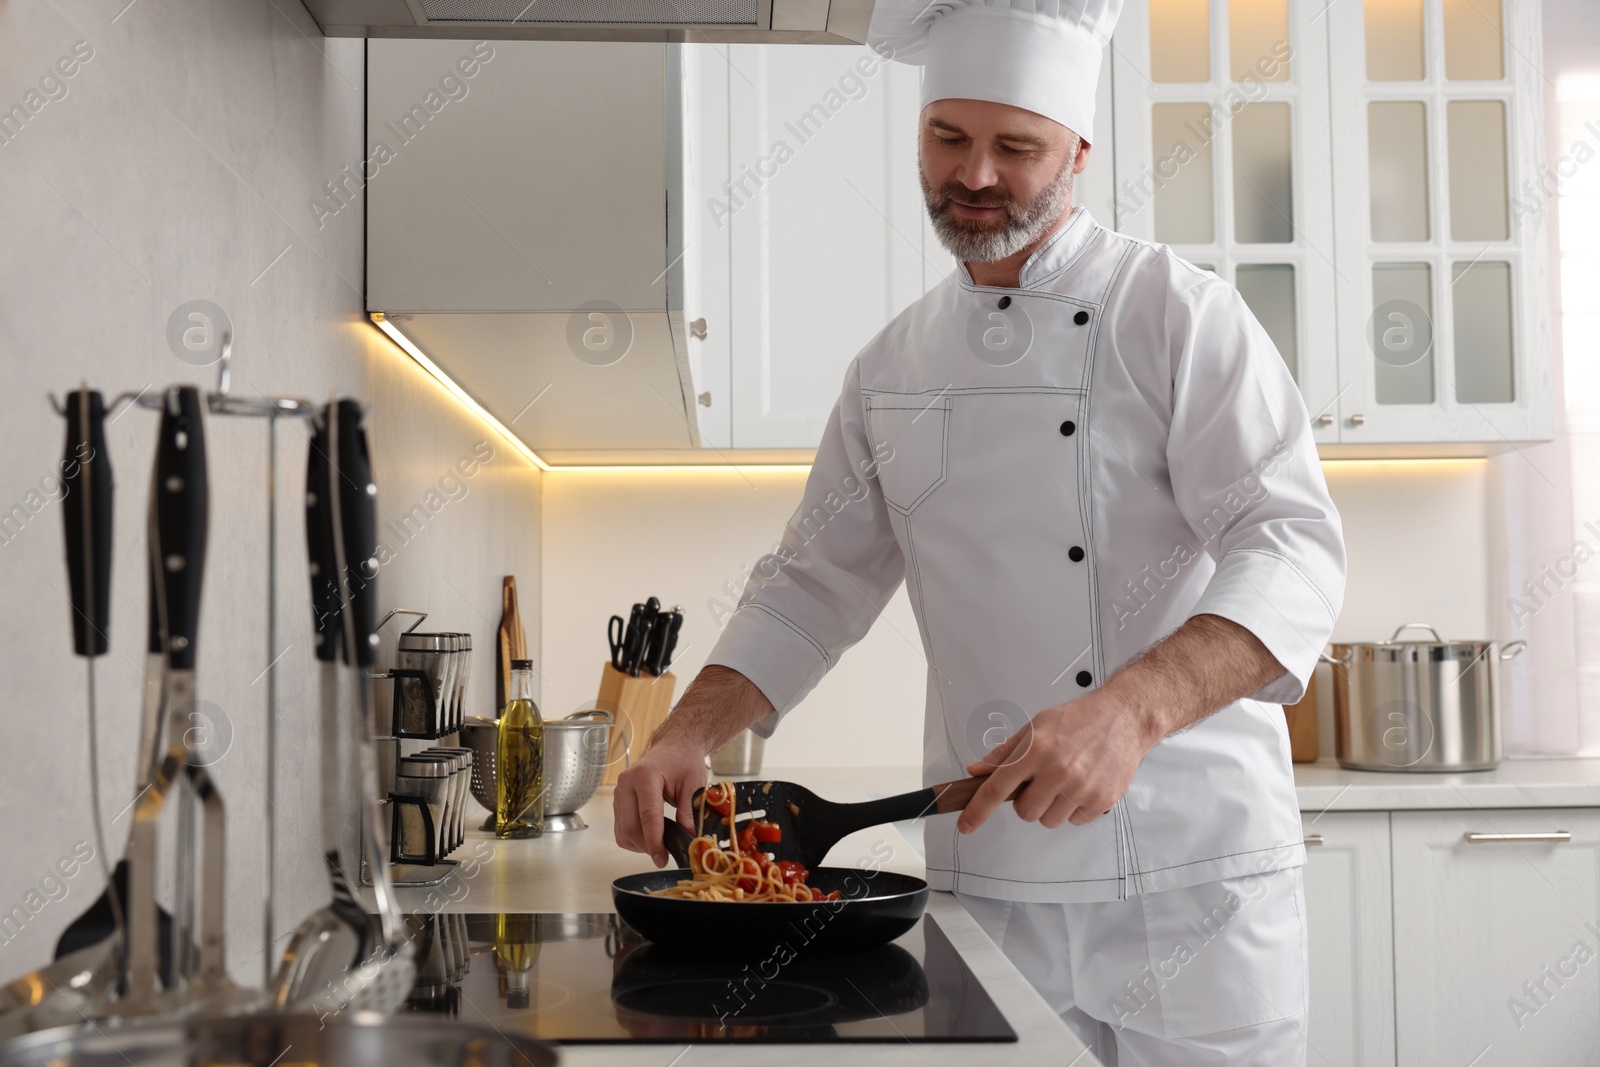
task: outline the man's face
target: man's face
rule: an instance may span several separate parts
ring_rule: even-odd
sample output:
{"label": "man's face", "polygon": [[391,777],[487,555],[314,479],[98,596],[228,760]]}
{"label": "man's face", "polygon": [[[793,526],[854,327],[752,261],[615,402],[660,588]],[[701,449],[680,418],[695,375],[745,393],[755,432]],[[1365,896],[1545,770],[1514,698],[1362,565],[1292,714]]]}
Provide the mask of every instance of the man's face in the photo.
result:
{"label": "man's face", "polygon": [[978,100],[946,99],[932,102],[923,110],[919,135],[920,179],[930,218],[939,240],[958,260],[987,263],[1004,259],[1039,239],[1071,206],[1073,176],[1085,168],[1089,148],[1069,129],[1034,112],[1004,104]]}

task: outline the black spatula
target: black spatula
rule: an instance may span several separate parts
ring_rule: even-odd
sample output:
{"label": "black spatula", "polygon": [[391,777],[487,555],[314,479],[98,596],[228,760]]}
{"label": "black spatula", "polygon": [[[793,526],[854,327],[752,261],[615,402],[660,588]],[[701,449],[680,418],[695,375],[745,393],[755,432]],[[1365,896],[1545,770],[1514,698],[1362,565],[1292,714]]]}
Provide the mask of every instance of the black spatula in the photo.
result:
{"label": "black spatula", "polygon": [[[733,812],[736,830],[752,817],[777,824],[782,834],[777,842],[759,844],[761,850],[771,853],[775,860],[799,861],[809,869],[821,865],[831,848],[849,834],[877,825],[963,810],[985,779],[976,777],[941,784],[909,793],[859,803],[842,803],[826,800],[792,782],[752,780],[734,783],[735,802]],[[697,790],[691,805],[698,832],[726,844],[729,834],[726,818],[705,802],[706,789]],[[1022,783],[1006,800],[1014,800],[1027,783]]]}

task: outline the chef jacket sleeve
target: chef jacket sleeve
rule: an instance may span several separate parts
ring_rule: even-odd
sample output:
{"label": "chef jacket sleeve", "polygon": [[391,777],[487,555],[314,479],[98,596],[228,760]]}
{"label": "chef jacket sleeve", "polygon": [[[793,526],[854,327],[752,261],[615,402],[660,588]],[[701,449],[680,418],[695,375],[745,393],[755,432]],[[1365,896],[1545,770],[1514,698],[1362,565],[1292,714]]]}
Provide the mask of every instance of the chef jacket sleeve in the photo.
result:
{"label": "chef jacket sleeve", "polygon": [[741,597],[706,662],[735,669],[758,687],[776,710],[751,727],[761,737],[770,737],[781,719],[868,630],[904,578],[904,561],[878,486],[877,468],[893,456],[886,444],[875,452],[867,438],[858,362],[851,361],[840,397],[828,419],[800,504],[784,528],[778,548],[756,562]]}
{"label": "chef jacket sleeve", "polygon": [[1342,604],[1347,567],[1340,518],[1327,490],[1305,407],[1298,388],[1271,340],[1234,287],[1210,278],[1174,298],[1169,306],[1168,331],[1172,361],[1173,412],[1166,452],[1175,501],[1217,568],[1190,615],[1217,614],[1254,633],[1285,671],[1249,698],[1285,705],[1301,699]]}

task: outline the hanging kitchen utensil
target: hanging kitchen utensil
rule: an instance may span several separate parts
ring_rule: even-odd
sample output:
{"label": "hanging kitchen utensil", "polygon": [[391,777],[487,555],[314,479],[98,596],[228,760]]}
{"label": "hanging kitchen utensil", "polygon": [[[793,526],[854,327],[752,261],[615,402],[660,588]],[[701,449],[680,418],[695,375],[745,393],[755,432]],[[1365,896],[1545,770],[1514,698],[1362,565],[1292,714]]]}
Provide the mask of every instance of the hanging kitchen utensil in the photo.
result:
{"label": "hanging kitchen utensil", "polygon": [[75,653],[85,658],[87,689],[87,733],[90,779],[90,797],[98,863],[107,888],[63,933],[51,964],[0,988],[0,1038],[73,1020],[111,993],[125,942],[126,863],[119,864],[115,875],[108,869],[99,792],[98,715],[94,660],[108,650],[113,498],[113,481],[104,432],[105,407],[102,395],[85,387],[66,397],[67,434],[62,465],[64,538],[68,570]]}
{"label": "hanging kitchen utensil", "polygon": [[68,928],[78,927],[74,940],[88,933],[81,926],[102,904],[113,929],[97,931],[117,938],[113,951],[120,955],[125,935],[122,895],[108,866],[99,790],[98,721],[95,659],[108,650],[114,482],[105,440],[105,407],[102,395],[85,387],[67,395],[67,434],[62,467],[64,540],[66,548],[75,653],[85,658],[87,703],[86,733],[89,759],[91,813],[96,842],[96,860],[107,885],[100,898]]}
{"label": "hanging kitchen utensil", "polygon": [[[323,856],[331,891],[331,902],[306,918],[294,931],[281,958],[272,999],[279,1008],[336,1011],[346,1005],[340,981],[381,943],[381,933],[359,903],[359,893],[347,873],[342,851],[339,815],[345,792],[340,740],[348,733],[337,700],[337,662],[342,647],[348,660],[350,651],[345,647],[332,509],[334,497],[329,481],[331,449],[326,422],[318,423],[310,444],[306,474],[305,518],[315,638],[315,655],[319,663],[322,784],[321,815]],[[335,992],[335,1003],[320,1003],[327,1000],[330,989]]]}
{"label": "hanging kitchen utensil", "polygon": [[351,733],[359,769],[366,862],[378,908],[381,943],[374,945],[351,977],[357,979],[358,991],[350,997],[351,1006],[393,1014],[404,1002],[415,977],[414,947],[408,936],[394,895],[386,830],[379,816],[377,771],[374,750],[370,670],[376,659],[376,493],[359,404],[347,399],[330,404],[324,416],[330,441],[328,483],[332,489],[336,574],[341,602],[341,632],[359,697],[359,719]]}
{"label": "hanging kitchen utensil", "polygon": [[[69,394],[65,406],[69,424],[63,475],[66,490],[63,507],[74,615],[75,648],[81,656],[91,647],[95,656],[108,649],[109,597],[113,494],[113,479],[104,432],[105,407],[98,392],[81,391]],[[58,961],[102,940],[121,928],[116,952],[100,957],[118,974],[126,944],[125,915],[131,865],[126,857],[118,862],[101,897],[63,931],[54,950]],[[160,753],[159,738],[165,669],[152,586],[147,674],[144,694],[137,796],[145,791]],[[164,983],[172,983],[171,914],[163,907],[158,908],[158,934],[161,946],[160,972]],[[97,726],[91,714],[90,745],[94,751]],[[83,563],[91,553],[95,559],[91,567]],[[73,988],[86,988],[88,983],[80,979]],[[99,778],[97,771],[91,780],[91,791]],[[91,612],[97,623],[87,625]]]}
{"label": "hanging kitchen utensil", "polygon": [[[798,861],[810,869],[820,866],[833,846],[850,834],[872,826],[964,810],[985,779],[976,777],[941,784],[909,793],[859,803],[841,803],[826,800],[792,782],[752,780],[734,782],[734,819],[740,831],[748,821],[759,820],[776,824],[781,834],[776,842],[760,844],[760,850],[772,853],[775,859]],[[729,832],[726,816],[707,800],[707,787],[695,792],[691,806],[698,832],[728,842]],[[1006,799],[1015,800],[1028,783],[1023,783]]]}
{"label": "hanging kitchen utensil", "polygon": [[[225,810],[221,796],[189,747],[188,719],[195,714],[196,643],[208,524],[208,493],[202,401],[194,387],[173,387],[164,396],[151,496],[150,549],[160,642],[167,656],[164,705],[167,713],[165,748],[150,785],[135,804],[133,844],[130,848],[130,879],[128,995],[113,1006],[113,1014],[152,1014],[175,1010],[244,1010],[256,1003],[260,994],[234,985],[226,970],[224,932],[225,892]],[[181,986],[190,969],[181,957],[174,961],[175,980],[161,996],[156,993],[155,822],[181,774],[202,806],[204,865],[201,871],[200,946],[192,980]],[[194,871],[193,841],[178,840],[179,877]]]}

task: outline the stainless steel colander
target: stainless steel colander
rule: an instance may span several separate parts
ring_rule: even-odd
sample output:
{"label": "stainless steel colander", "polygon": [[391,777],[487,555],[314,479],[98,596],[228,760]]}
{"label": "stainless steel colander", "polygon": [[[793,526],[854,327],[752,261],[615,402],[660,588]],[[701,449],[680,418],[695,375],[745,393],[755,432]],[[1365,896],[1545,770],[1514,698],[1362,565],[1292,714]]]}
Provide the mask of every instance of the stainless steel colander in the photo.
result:
{"label": "stainless steel colander", "polygon": [[[592,797],[604,776],[611,754],[609,750],[610,717],[606,716],[548,720],[544,722],[544,768],[546,795],[545,832],[584,829],[586,825],[576,811]],[[474,751],[471,785],[473,793],[481,805],[493,812],[497,802],[496,753],[497,723],[482,717],[471,717],[462,724],[462,741]],[[493,830],[495,818],[492,813],[482,828]],[[598,716],[605,713],[592,712],[579,715]],[[626,750],[621,758],[629,759]]]}

